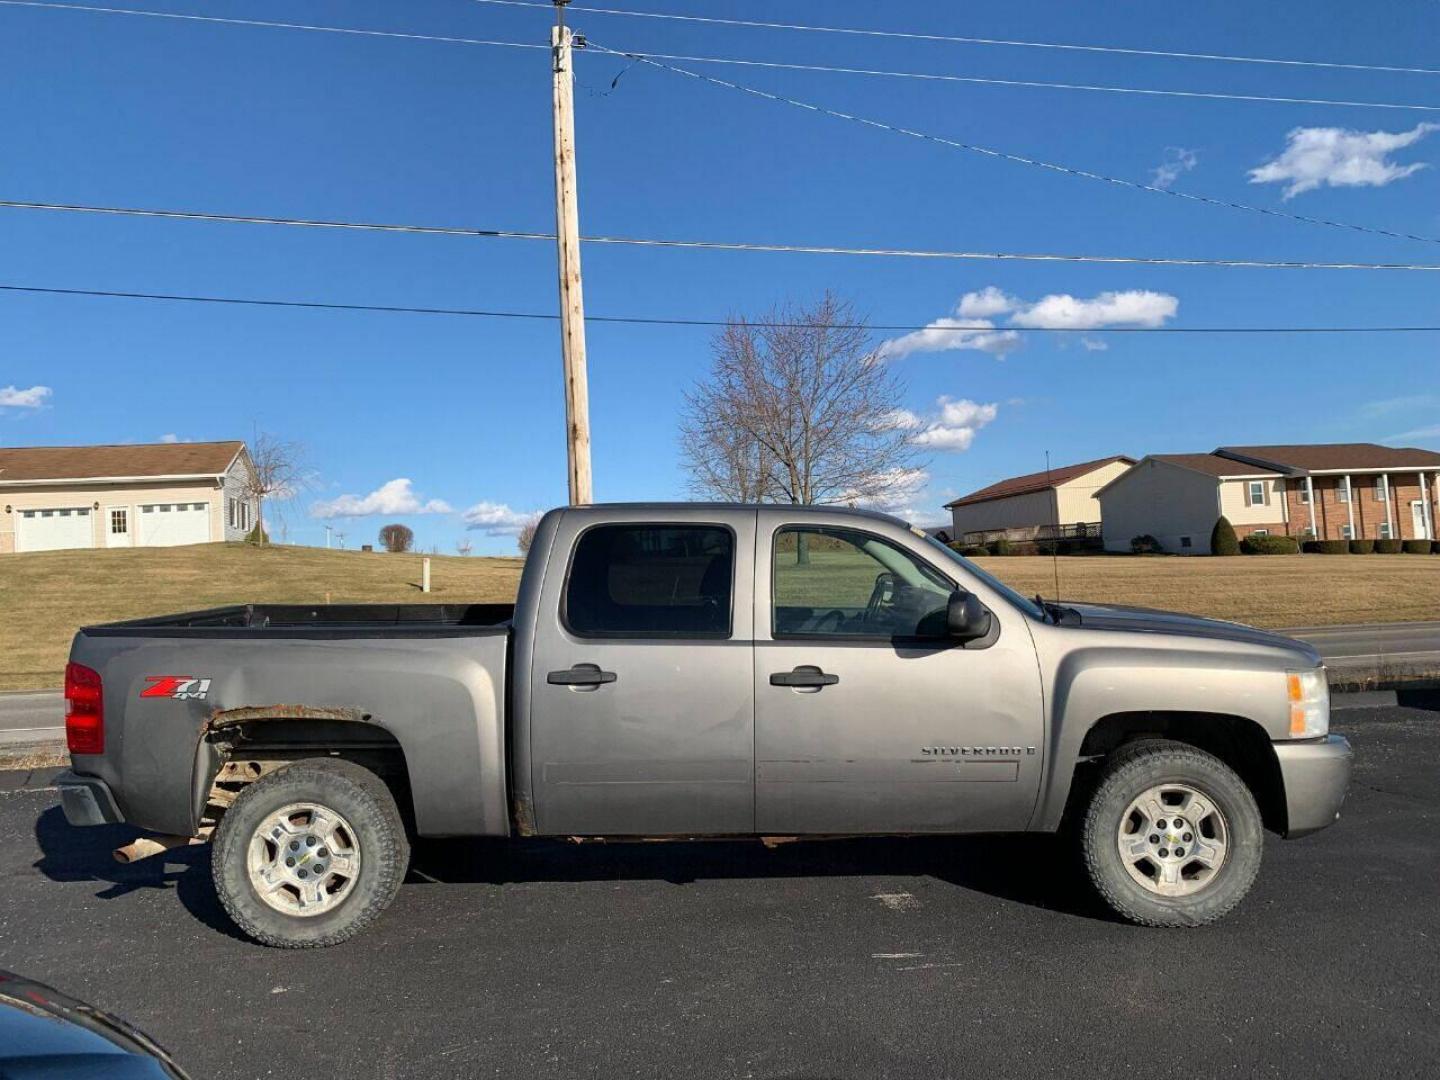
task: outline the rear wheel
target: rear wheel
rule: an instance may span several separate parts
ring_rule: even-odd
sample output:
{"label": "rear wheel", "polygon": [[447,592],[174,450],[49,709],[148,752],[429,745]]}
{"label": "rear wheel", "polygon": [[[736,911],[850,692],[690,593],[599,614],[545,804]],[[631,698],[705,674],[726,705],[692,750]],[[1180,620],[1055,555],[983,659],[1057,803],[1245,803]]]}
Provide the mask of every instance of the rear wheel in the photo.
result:
{"label": "rear wheel", "polygon": [[1123,746],[1112,757],[1091,800],[1082,826],[1081,841],[1088,874],[1105,901],[1123,917],[1146,926],[1193,927],[1213,922],[1231,911],[1249,891],[1260,866],[1263,843],[1262,821],[1253,796],[1239,776],[1216,757],[1187,744],[1156,739]]}
{"label": "rear wheel", "polygon": [[392,901],[407,870],[409,851],[403,824],[391,794],[382,781],[366,769],[338,759],[312,759],[281,768],[244,789],[222,819],[216,833],[212,857],[212,870],[217,893],[226,911],[244,933],[265,945],[293,948],[318,947],[341,943],[371,923]]}

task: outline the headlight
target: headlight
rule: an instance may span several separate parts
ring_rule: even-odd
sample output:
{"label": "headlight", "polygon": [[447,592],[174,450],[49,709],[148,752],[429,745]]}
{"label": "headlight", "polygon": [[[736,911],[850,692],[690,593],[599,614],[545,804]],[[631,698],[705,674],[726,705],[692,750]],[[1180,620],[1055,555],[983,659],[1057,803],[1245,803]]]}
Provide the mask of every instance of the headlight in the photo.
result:
{"label": "headlight", "polygon": [[1287,672],[1287,685],[1289,704],[1289,734],[1291,738],[1317,738],[1327,734],[1330,708],[1328,683],[1324,667],[1300,671]]}

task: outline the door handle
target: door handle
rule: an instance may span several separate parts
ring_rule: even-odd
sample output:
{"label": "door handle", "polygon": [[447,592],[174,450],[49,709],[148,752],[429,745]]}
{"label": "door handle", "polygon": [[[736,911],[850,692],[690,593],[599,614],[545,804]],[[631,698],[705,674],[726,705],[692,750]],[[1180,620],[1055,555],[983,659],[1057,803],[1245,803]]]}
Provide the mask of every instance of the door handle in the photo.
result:
{"label": "door handle", "polygon": [[618,681],[616,673],[602,670],[597,665],[589,663],[580,663],[568,669],[552,671],[547,674],[548,684],[578,687],[594,687]]}
{"label": "door handle", "polygon": [[769,677],[770,684],[775,686],[790,687],[810,687],[817,688],[837,684],[839,680],[838,675],[826,673],[816,666],[798,666],[793,671],[772,673]]}

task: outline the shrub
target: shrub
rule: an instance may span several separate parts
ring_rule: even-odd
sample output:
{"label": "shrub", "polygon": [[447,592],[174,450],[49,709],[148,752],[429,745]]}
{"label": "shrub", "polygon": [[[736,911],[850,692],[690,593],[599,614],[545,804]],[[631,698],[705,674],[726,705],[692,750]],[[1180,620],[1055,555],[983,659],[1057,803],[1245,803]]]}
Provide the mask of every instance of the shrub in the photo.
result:
{"label": "shrub", "polygon": [[246,536],[245,540],[249,543],[262,545],[269,543],[269,538],[261,523],[257,522]]}
{"label": "shrub", "polygon": [[1397,554],[1401,552],[1401,541],[1397,539],[1377,539],[1374,544],[1374,551],[1378,554]]}
{"label": "shrub", "polygon": [[1210,536],[1210,554],[1218,556],[1230,556],[1240,554],[1239,542],[1235,531],[1232,525],[1224,515],[1217,519]]}
{"label": "shrub", "polygon": [[1302,550],[1307,553],[1318,554],[1349,554],[1349,542],[1345,540],[1305,540],[1302,546]]}
{"label": "shrub", "polygon": [[1374,553],[1375,549],[1375,541],[1372,539],[1353,539],[1349,541],[1349,552],[1352,554],[1359,554],[1366,555]]}
{"label": "shrub", "polygon": [[1153,535],[1143,534],[1130,539],[1130,547],[1133,554],[1156,554],[1163,553],[1163,547]]}
{"label": "shrub", "polygon": [[990,542],[987,546],[989,553],[996,556],[1007,556],[1012,554],[1012,547],[1010,541],[1004,537],[1000,537],[995,540]]}
{"label": "shrub", "polygon": [[961,554],[970,557],[982,557],[989,555],[989,550],[983,545],[966,545],[961,550]]}
{"label": "shrub", "polygon": [[379,533],[379,539],[386,552],[393,553],[402,553],[410,551],[413,545],[414,537],[413,530],[402,524],[395,523],[383,526]]}
{"label": "shrub", "polygon": [[1431,549],[1431,541],[1427,540],[1405,540],[1403,543],[1403,552],[1411,554],[1429,554]]}
{"label": "shrub", "polygon": [[1282,555],[1297,554],[1298,544],[1295,538],[1287,536],[1271,535],[1257,536],[1251,535],[1240,542],[1240,550],[1246,555]]}
{"label": "shrub", "polygon": [[1432,541],[1431,550],[1431,554],[1440,554],[1440,540]]}

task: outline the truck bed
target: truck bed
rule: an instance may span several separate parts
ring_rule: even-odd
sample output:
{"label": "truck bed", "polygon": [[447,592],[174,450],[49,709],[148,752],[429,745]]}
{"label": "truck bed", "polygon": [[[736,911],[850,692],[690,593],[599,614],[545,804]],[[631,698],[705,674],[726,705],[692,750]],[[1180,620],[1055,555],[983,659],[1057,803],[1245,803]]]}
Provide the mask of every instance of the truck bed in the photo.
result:
{"label": "truck bed", "polygon": [[230,636],[234,632],[267,636],[410,636],[476,634],[507,631],[514,614],[514,604],[441,604],[334,604],[328,605],[242,604],[144,618],[86,627],[85,634],[104,636],[176,636],[197,637]]}

